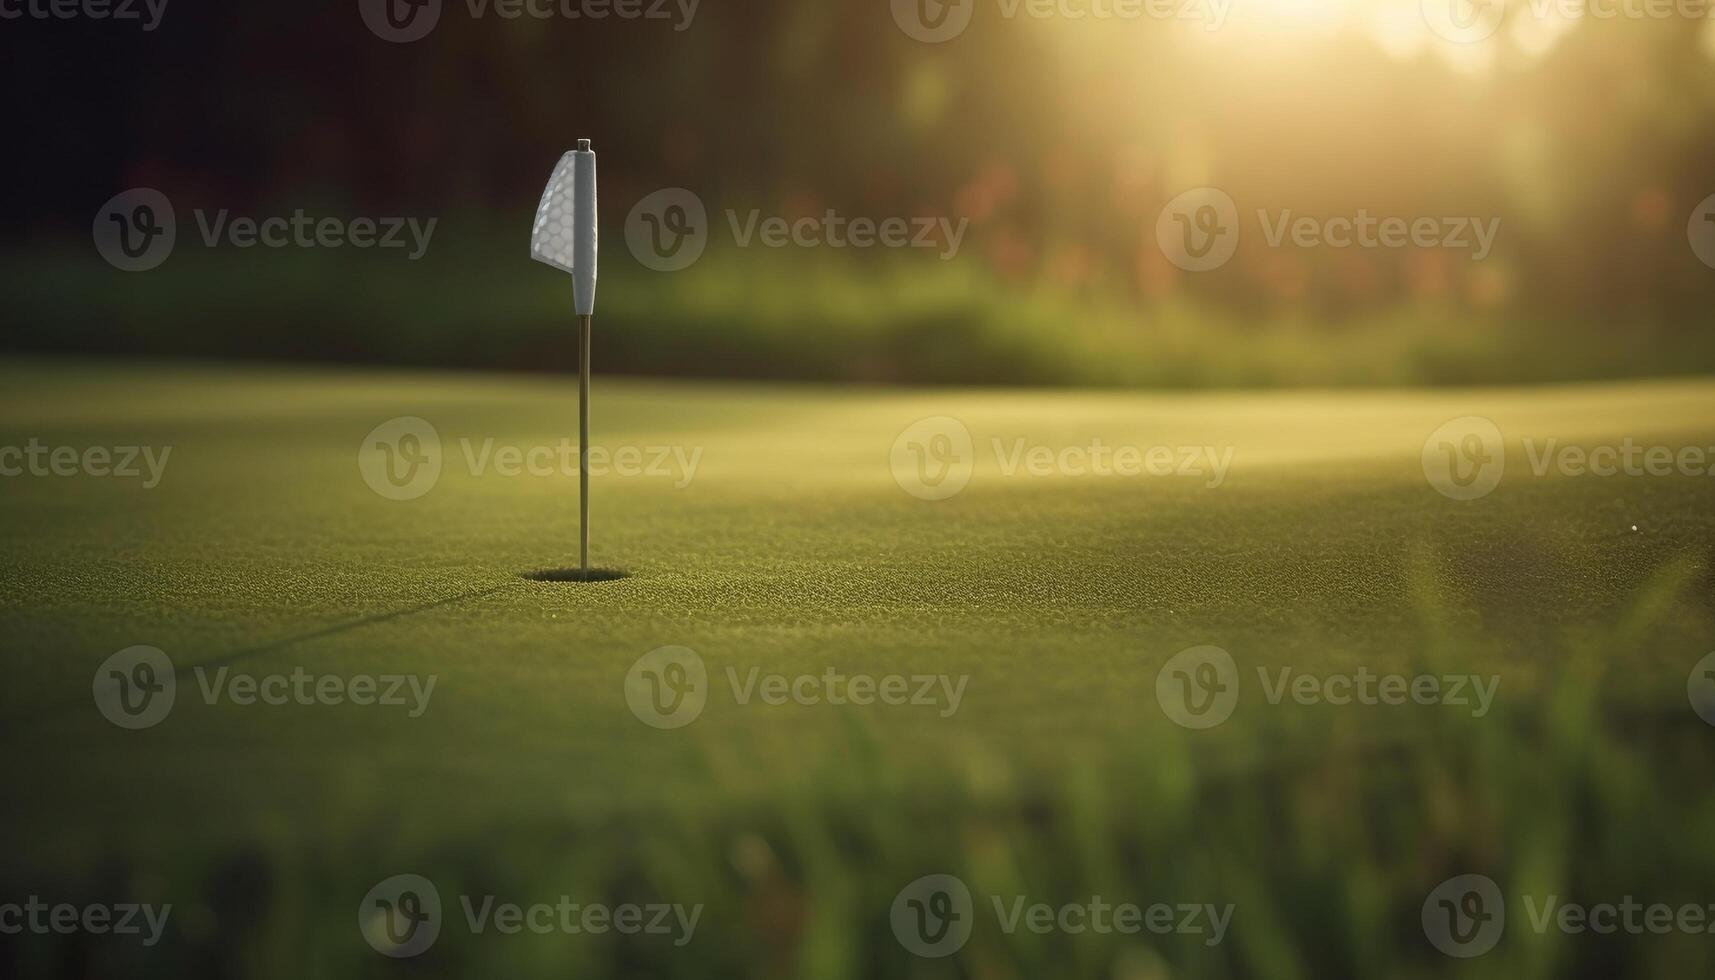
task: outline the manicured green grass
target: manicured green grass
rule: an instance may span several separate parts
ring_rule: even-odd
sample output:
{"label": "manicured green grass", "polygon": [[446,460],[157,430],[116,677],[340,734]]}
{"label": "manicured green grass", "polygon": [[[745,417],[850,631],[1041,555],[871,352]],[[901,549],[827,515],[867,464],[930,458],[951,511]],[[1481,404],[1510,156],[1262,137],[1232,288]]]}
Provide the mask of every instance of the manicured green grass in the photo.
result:
{"label": "manicured green grass", "polygon": [[[0,520],[0,628],[9,683],[0,686],[8,766],[7,876],[21,888],[175,901],[177,932],[156,951],[97,943],[91,956],[132,973],[171,975],[218,962],[242,976],[341,976],[398,971],[360,940],[353,912],[371,884],[407,870],[435,879],[452,920],[415,970],[422,975],[903,976],[1430,975],[1456,966],[1429,946],[1417,921],[1427,891],[1452,874],[1486,872],[1510,892],[1715,902],[1714,804],[1703,790],[1715,736],[1687,704],[1687,674],[1714,646],[1715,481],[1706,476],[1532,476],[1523,442],[1715,446],[1715,383],[1684,381],[1536,389],[1192,395],[698,384],[597,380],[595,443],[701,452],[693,474],[596,478],[593,557],[632,576],[600,584],[528,582],[520,573],[576,562],[576,476],[471,474],[463,447],[554,445],[575,430],[575,390],[563,379],[210,367],[130,367],[14,362],[0,376],[0,445],[173,447],[158,487],[112,478],[6,477]],[[677,902],[707,905],[696,940],[681,949],[650,938],[468,935],[453,895]],[[1022,894],[1035,899],[1236,903],[1228,938],[1002,934],[984,899]],[[1708,936],[1538,937],[1512,904],[1506,940],[1464,971],[1547,977],[1591,968],[1708,972]],[[1494,708],[1270,703],[1256,671],[1476,674],[1500,679]],[[205,704],[193,667],[251,674],[434,675],[428,707]],[[740,703],[728,675],[938,675],[966,678],[959,707]],[[1025,446],[1230,447],[1225,477],[1004,475],[995,456]],[[936,871],[959,874],[978,896],[978,927],[957,959],[914,959],[893,940],[887,909],[906,882]],[[181,671],[174,712],[156,728],[125,732],[100,717],[89,692],[97,664],[136,643],[162,648]],[[1508,437],[1507,477],[1486,498],[1449,501],[1425,480],[1419,453],[1439,424],[1472,413],[1492,418]],[[957,417],[975,440],[974,478],[956,497],[927,502],[902,491],[888,460],[897,435],[924,416]],[[1157,672],[1178,651],[1210,643],[1233,654],[1241,685],[1232,720],[1202,732],[1176,726],[1156,701]],[[693,648],[709,668],[708,705],[687,727],[660,731],[632,715],[623,684],[637,658],[667,644]],[[366,433],[399,415],[428,419],[444,445],[441,480],[417,500],[386,500],[359,476]]]}

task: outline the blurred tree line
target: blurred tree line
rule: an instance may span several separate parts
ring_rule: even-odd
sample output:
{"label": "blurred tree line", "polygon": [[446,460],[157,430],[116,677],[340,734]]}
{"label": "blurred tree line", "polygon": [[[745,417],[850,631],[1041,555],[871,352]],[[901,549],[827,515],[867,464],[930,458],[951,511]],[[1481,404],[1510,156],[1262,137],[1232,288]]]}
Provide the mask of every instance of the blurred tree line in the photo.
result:
{"label": "blurred tree line", "polygon": [[[466,0],[446,0],[439,26],[423,41],[390,45],[366,30],[353,0],[300,4],[175,0],[152,34],[101,22],[7,22],[0,34],[10,91],[4,248],[18,250],[86,237],[92,211],[119,188],[163,187],[181,206],[276,214],[307,203],[348,213],[492,214],[496,229],[521,226],[553,161],[576,137],[591,137],[603,160],[605,256],[624,248],[616,229],[635,200],[662,186],[687,186],[708,202],[716,247],[730,243],[724,212],[970,218],[959,261],[1002,284],[1150,309],[1185,302],[1243,319],[1298,318],[1339,328],[1407,308],[1518,318],[1600,317],[1647,332],[1701,330],[1715,275],[1689,248],[1686,226],[1697,203],[1715,192],[1715,32],[1706,21],[1596,21],[1536,34],[1514,30],[1458,51],[1417,25],[1387,34],[1362,17],[1309,29],[1254,20],[1225,24],[1009,18],[979,3],[968,31],[946,44],[921,44],[899,28],[885,3],[703,0],[688,25],[662,20],[474,17]],[[1255,211],[1329,218],[1362,210],[1374,216],[1499,217],[1499,245],[1483,263],[1446,249],[1265,248]],[[1168,263],[1155,243],[1156,216],[1176,193],[1208,184],[1236,200],[1247,237],[1228,267],[1191,275]],[[883,257],[851,249],[837,257],[860,274]]]}

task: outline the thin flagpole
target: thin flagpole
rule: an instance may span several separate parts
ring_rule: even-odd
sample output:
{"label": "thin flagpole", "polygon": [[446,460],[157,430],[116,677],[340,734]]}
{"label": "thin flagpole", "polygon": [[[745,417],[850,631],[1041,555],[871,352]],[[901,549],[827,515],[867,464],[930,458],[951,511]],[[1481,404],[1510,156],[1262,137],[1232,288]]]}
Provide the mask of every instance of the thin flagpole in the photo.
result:
{"label": "thin flagpole", "polygon": [[588,582],[589,576],[589,415],[591,364],[591,315],[579,315],[579,465],[580,487],[580,562],[582,579]]}

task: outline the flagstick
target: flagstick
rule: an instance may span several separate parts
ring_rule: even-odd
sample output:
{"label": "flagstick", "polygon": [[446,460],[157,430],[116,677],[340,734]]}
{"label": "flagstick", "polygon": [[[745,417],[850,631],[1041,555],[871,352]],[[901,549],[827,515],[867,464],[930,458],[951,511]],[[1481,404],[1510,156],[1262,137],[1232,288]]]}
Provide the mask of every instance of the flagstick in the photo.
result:
{"label": "flagstick", "polygon": [[591,378],[591,325],[596,287],[597,233],[596,158],[589,139],[578,139],[576,149],[563,155],[555,168],[539,205],[531,236],[530,257],[573,275],[573,298],[579,333],[579,438],[580,582],[592,581],[589,560],[589,486],[590,466],[589,409]]}
{"label": "flagstick", "polygon": [[580,560],[582,581],[589,581],[589,412],[591,365],[591,316],[582,314],[578,317],[580,353],[579,361],[580,531]]}

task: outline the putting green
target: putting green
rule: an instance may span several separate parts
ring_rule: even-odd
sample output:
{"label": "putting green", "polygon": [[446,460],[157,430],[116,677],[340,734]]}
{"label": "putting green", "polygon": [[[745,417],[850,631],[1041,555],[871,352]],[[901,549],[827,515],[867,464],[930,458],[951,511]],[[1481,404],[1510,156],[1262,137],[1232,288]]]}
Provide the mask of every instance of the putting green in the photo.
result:
{"label": "putting green", "polygon": [[[206,862],[262,841],[282,853],[339,851],[339,842],[385,838],[387,853],[424,853],[478,840],[547,841],[560,821],[595,827],[667,810],[719,819],[782,801],[840,800],[922,781],[984,790],[1177,758],[1153,775],[1318,765],[1334,753],[1392,752],[1474,707],[1273,702],[1258,673],[1497,677],[1495,718],[1547,718],[1558,678],[1598,665],[1602,703],[1684,740],[1712,735],[1686,704],[1688,671],[1715,646],[1709,563],[1715,540],[1715,480],[1679,459],[1665,475],[1583,474],[1564,447],[1715,447],[1715,382],[1685,381],[1528,389],[1179,394],[1073,391],[917,390],[596,380],[593,438],[618,468],[593,479],[593,561],[631,574],[607,583],[537,582],[521,574],[576,563],[578,486],[559,445],[576,432],[576,385],[557,378],[262,368],[89,366],[27,361],[0,371],[0,446],[172,448],[158,479],[24,474],[4,478],[0,620],[9,683],[0,687],[14,805],[4,822],[41,865],[70,868],[115,853],[132,862]],[[1172,655],[1201,644],[1230,651],[1241,678],[1233,722],[1198,732],[1172,723],[1157,699],[1157,674]],[[139,643],[163,650],[179,673],[172,713],[144,731],[110,725],[90,697],[98,664]],[[1423,446],[1440,425],[1467,415],[1490,418],[1505,438],[1504,476],[1480,499],[1450,500],[1426,479]],[[647,651],[684,646],[707,667],[706,705],[682,728],[647,725],[626,701],[626,674]],[[221,682],[294,674],[346,690],[354,677],[434,679],[426,703],[381,704],[241,702]],[[438,479],[411,500],[365,481],[359,455],[381,460],[373,431],[400,416],[426,420],[440,441]],[[969,484],[938,501],[940,466],[962,430],[971,439]],[[820,934],[790,970],[831,977],[844,945]],[[906,703],[828,704],[876,684]],[[1365,818],[1361,794],[1329,786],[1323,802]],[[772,674],[795,696],[770,704],[759,686]],[[854,918],[886,931],[886,902]],[[407,444],[392,471],[412,491]],[[1214,969],[1258,973],[1254,959]]]}

